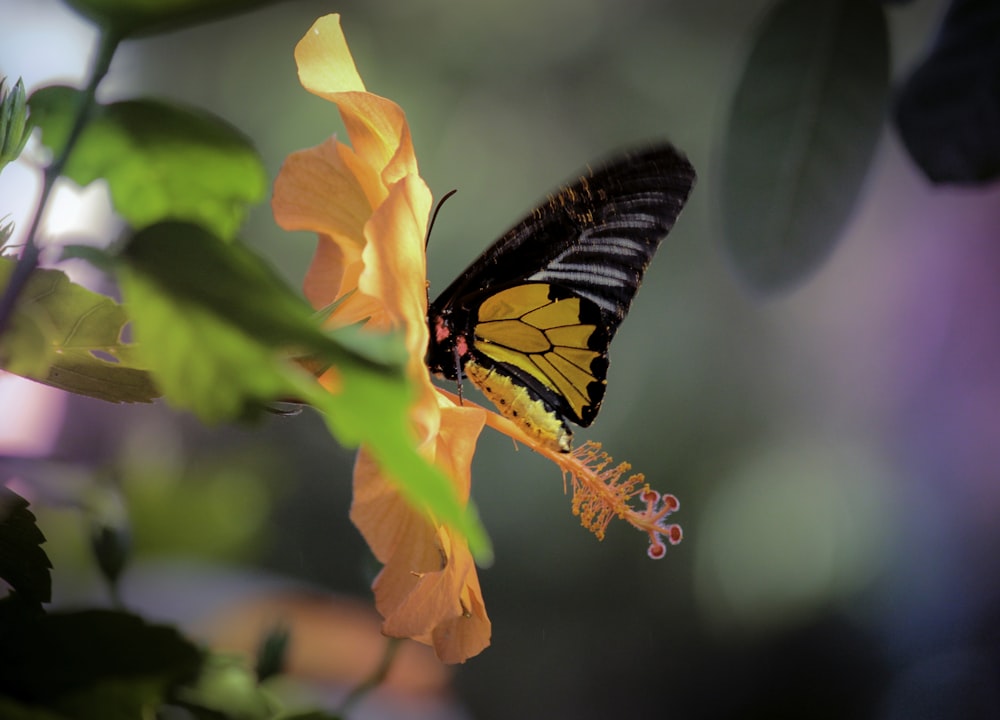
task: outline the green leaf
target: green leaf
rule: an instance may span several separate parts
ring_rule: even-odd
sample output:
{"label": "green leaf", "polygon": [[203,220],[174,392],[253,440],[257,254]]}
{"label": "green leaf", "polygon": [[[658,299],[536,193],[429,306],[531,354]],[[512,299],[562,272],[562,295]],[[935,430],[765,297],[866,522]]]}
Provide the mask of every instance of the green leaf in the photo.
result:
{"label": "green leaf", "polygon": [[252,337],[195,302],[168,294],[150,278],[136,271],[123,271],[120,275],[120,285],[132,316],[134,335],[140,357],[147,363],[165,398],[171,405],[194,412],[202,421],[210,424],[250,417],[272,401],[293,396],[292,366],[273,348]]}
{"label": "green leaf", "polygon": [[122,256],[131,268],[154,281],[165,292],[177,300],[198,305],[248,334],[267,347],[300,350],[332,362],[339,362],[348,357],[399,372],[405,360],[405,348],[398,338],[378,335],[350,328],[331,333],[322,332],[311,307],[280,278],[274,270],[240,243],[224,243],[207,231],[195,225],[171,222],[159,224],[136,233],[124,250]]}
{"label": "green leaf", "polygon": [[179,701],[185,705],[218,713],[223,717],[244,720],[270,720],[278,714],[278,703],[268,692],[259,686],[255,675],[240,656],[212,654],[207,657],[197,681],[194,685],[182,689],[178,694]]}
{"label": "green leaf", "polygon": [[28,502],[6,487],[0,484],[0,579],[6,582],[22,601],[37,606],[51,601],[51,563],[41,544],[45,542],[45,537],[37,526],[34,514],[28,510]]}
{"label": "green leaf", "polygon": [[927,57],[908,78],[896,96],[894,114],[900,137],[914,161],[932,182],[983,185],[1000,179],[1000,53],[998,49],[1000,34],[1000,3],[980,0],[953,0]]}
{"label": "green leaf", "polygon": [[[267,178],[260,159],[249,140],[232,126],[207,112],[160,100],[145,99],[97,106],[71,153],[64,172],[82,187],[100,178],[106,179],[115,209],[133,228],[142,228],[167,219],[196,222],[225,238],[233,237],[244,219],[248,205],[262,201],[267,189]],[[66,141],[81,93],[69,87],[56,86],[35,91],[30,100],[33,121],[42,129],[42,142],[56,154]]]}
{"label": "green leaf", "polygon": [[817,268],[833,249],[858,197],[881,131],[889,90],[889,51],[884,8],[870,0],[783,0],[772,9],[760,27],[733,101],[725,140],[721,195],[726,246],[738,270],[753,288],[766,292],[785,289]]}
{"label": "green leaf", "polygon": [[277,1],[273,0],[156,0],[152,2],[148,0],[64,0],[67,4],[89,19],[120,37],[133,37],[165,32],[196,24],[204,23],[249,11]]}
{"label": "green leaf", "polygon": [[26,96],[23,82],[20,78],[8,92],[5,78],[0,77],[0,171],[6,165],[19,157],[33,128],[27,114]]}
{"label": "green leaf", "polygon": [[[64,390],[112,402],[150,402],[160,394],[145,369],[135,362],[133,347],[121,339],[128,318],[123,308],[109,298],[72,283],[63,272],[56,270],[34,270],[17,306],[11,327],[0,340],[0,368]],[[5,287],[15,262],[0,257],[0,287]]]}
{"label": "green leaf", "polygon": [[4,641],[0,647],[0,693],[25,705],[47,708],[79,720],[112,720],[150,716],[172,688],[195,677],[201,664],[201,652],[173,628],[149,624],[139,617],[123,612],[100,610],[41,615],[5,628]]}
{"label": "green leaf", "polygon": [[[365,343],[359,330],[323,333],[306,302],[290,290],[264,263],[238,243],[224,243],[197,226],[169,222],[137,233],[125,249],[121,286],[131,314],[137,346],[170,403],[197,413],[207,423],[246,417],[268,402],[293,397],[320,409],[332,434],[345,446],[365,444],[414,505],[427,510],[465,535],[480,558],[488,557],[488,540],[473,511],[465,512],[450,481],[416,452],[416,440],[408,419],[412,392],[402,370],[398,344],[387,350],[381,343]],[[330,393],[292,359],[293,351],[309,353],[335,366],[340,378],[339,392]]]}
{"label": "green leaf", "polygon": [[61,247],[58,262],[76,259],[85,261],[108,274],[112,274],[116,266],[117,259],[115,255],[105,249],[96,246],[68,244]]}

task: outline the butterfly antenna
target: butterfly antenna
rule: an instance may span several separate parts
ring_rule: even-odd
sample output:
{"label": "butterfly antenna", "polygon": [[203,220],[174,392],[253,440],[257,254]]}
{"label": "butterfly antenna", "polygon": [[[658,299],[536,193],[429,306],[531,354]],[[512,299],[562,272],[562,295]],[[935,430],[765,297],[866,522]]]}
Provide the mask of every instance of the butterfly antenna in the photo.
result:
{"label": "butterfly antenna", "polygon": [[444,194],[437,204],[431,218],[425,239],[425,252],[429,242],[429,240],[433,226],[435,222],[439,212],[445,201],[457,193],[457,189],[453,189]]}

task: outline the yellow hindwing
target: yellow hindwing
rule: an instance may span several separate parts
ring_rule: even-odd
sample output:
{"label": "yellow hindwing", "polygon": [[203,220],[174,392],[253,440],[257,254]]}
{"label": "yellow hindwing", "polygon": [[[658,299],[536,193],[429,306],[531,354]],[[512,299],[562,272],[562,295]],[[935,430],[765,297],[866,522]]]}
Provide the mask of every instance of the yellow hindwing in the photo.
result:
{"label": "yellow hindwing", "polygon": [[486,299],[479,307],[474,340],[475,348],[494,361],[506,363],[523,371],[566,400],[579,417],[583,417],[584,408],[591,404],[588,386],[599,379],[592,373],[591,364],[601,353],[590,348],[591,338],[597,329],[597,325],[582,322],[580,299],[575,297],[550,299],[550,286],[543,283],[533,283],[508,288]]}

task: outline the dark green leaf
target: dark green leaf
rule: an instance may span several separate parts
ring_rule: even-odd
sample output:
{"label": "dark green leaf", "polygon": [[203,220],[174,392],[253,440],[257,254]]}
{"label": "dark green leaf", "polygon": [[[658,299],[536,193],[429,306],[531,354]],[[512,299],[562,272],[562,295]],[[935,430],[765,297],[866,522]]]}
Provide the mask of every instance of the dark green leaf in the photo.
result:
{"label": "dark green leaf", "polygon": [[[226,122],[201,110],[160,100],[135,100],[97,106],[68,160],[64,173],[82,186],[100,178],[106,179],[115,210],[136,229],[167,219],[196,222],[225,238],[233,237],[246,215],[247,205],[261,201],[267,189],[267,178],[260,160],[248,139]],[[33,119],[42,130],[42,142],[55,153],[65,144],[81,93],[71,88],[56,86],[35,91],[30,100]]]}
{"label": "dark green leaf", "polygon": [[45,709],[20,703],[4,697],[0,694],[0,718],[7,720],[68,720],[65,715],[55,713]]}
{"label": "dark green leaf", "polygon": [[119,37],[133,37],[165,32],[196,24],[204,23],[249,11],[268,4],[274,4],[277,0],[156,0],[152,2],[148,0],[64,0],[67,4],[86,17]]}
{"label": "dark green leaf", "polygon": [[89,611],[43,615],[9,629],[0,648],[0,693],[24,704],[41,706],[80,720],[111,720],[148,716],[174,686],[197,676],[202,652],[172,628],[148,624],[139,617],[125,613],[102,610]]}
{"label": "dark green leaf", "polygon": [[13,234],[14,228],[14,223],[5,217],[0,217],[0,246],[5,245],[9,240]]}
{"label": "dark green leaf", "polygon": [[759,30],[733,100],[725,141],[721,194],[725,242],[739,272],[756,289],[767,292],[786,288],[813,271],[830,253],[853,209],[880,135],[889,87],[889,52],[884,9],[872,0],[781,0],[767,16]]}
{"label": "dark green leaf", "polygon": [[286,624],[279,622],[270,628],[262,638],[256,655],[255,674],[259,682],[263,682],[271,677],[282,674],[286,667],[288,650],[291,640],[291,630]]}
{"label": "dark green leaf", "polygon": [[41,544],[45,542],[45,537],[36,525],[35,517],[28,507],[28,502],[4,486],[0,484],[0,579],[6,582],[24,603],[38,606],[51,600],[51,563]]}
{"label": "dark green leaf", "polygon": [[932,182],[980,184],[996,180],[1000,174],[1000,4],[994,0],[954,0],[928,56],[907,80],[896,100],[894,115],[902,139],[913,159]]}
{"label": "dark green leaf", "polygon": [[[134,361],[133,347],[121,339],[128,318],[122,307],[109,298],[72,283],[63,272],[55,270],[36,270],[32,274],[18,304],[10,330],[0,340],[0,368],[64,390],[113,402],[150,402],[160,394],[145,369]],[[0,257],[0,287],[4,287],[15,262]]]}
{"label": "dark green leaf", "polygon": [[131,535],[128,528],[108,526],[92,526],[91,531],[91,544],[103,576],[112,588],[116,587],[117,583],[126,564],[131,547]]}
{"label": "dark green leaf", "polygon": [[88,504],[91,546],[99,568],[110,589],[112,597],[118,602],[118,582],[129,558],[132,547],[132,539],[130,522],[124,500],[115,482],[105,481],[97,484],[93,490]]}

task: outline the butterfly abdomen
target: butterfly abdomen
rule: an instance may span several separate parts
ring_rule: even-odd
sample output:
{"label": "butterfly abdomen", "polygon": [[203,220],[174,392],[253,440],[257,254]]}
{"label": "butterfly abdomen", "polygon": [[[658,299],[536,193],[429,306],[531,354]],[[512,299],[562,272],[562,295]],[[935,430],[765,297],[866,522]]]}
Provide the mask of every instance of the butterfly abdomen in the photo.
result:
{"label": "butterfly abdomen", "polygon": [[559,452],[570,452],[572,448],[572,434],[563,420],[540,399],[533,397],[525,385],[514,382],[510,377],[479,364],[472,359],[465,363],[465,374],[497,408],[502,415],[517,424],[540,444]]}

